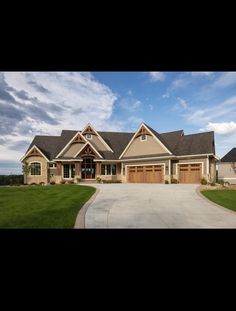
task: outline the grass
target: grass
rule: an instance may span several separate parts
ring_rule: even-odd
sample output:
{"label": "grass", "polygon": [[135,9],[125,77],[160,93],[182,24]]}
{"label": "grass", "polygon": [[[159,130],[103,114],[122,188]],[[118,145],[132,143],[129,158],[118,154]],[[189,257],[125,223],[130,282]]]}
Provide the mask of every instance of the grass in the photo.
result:
{"label": "grass", "polygon": [[73,228],[75,223],[76,217],[80,209],[90,197],[94,194],[96,189],[92,187],[73,185],[56,185],[52,186],[36,186],[14,187],[0,187],[0,228]]}
{"label": "grass", "polygon": [[205,191],[202,191],[202,193],[205,197],[214,202],[222,206],[231,210],[236,211],[236,191],[234,190],[209,190]]}

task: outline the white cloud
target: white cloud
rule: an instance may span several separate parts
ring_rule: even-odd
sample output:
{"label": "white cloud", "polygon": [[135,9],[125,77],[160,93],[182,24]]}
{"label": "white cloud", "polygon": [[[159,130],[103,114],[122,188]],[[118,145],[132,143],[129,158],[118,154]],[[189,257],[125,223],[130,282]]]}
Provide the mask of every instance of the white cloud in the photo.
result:
{"label": "white cloud", "polygon": [[[104,124],[106,124],[106,130],[122,130],[122,123],[118,121],[109,122],[112,116],[113,109],[117,96],[110,88],[96,80],[91,73],[67,72],[7,72],[0,74],[0,106],[1,111],[0,120],[0,130],[3,135],[7,136],[9,144],[0,145],[0,160],[6,159],[17,160],[22,156],[22,152],[10,150],[8,145],[23,139],[27,141],[31,141],[34,135],[59,135],[62,129],[80,129],[84,127],[86,123],[91,122],[97,130],[104,130]],[[139,106],[138,102],[135,106]]]}
{"label": "white cloud", "polygon": [[121,99],[119,103],[119,105],[122,109],[127,110],[131,112],[135,112],[137,110],[141,107],[142,103],[141,101],[131,96],[130,97],[126,97]]}
{"label": "white cloud", "polygon": [[162,98],[169,98],[170,96],[170,94],[168,93],[166,93],[162,95]]}
{"label": "white cloud", "polygon": [[213,88],[221,88],[226,87],[231,85],[236,84],[236,72],[225,72],[227,73],[223,73],[212,85]]}
{"label": "white cloud", "polygon": [[165,79],[165,74],[162,72],[149,72],[149,74],[151,81],[155,82],[156,81],[164,81]]}
{"label": "white cloud", "polygon": [[192,74],[191,72],[192,76],[210,76],[214,73],[212,72],[192,72]]}
{"label": "white cloud", "polygon": [[173,107],[174,112],[176,110],[186,110],[188,108],[188,104],[187,101],[179,97],[177,99],[178,101]]}
{"label": "white cloud", "polygon": [[222,135],[226,135],[234,133],[236,134],[236,122],[230,121],[232,122],[225,122],[215,123],[209,122],[205,127],[205,128],[199,130],[204,131],[213,131],[217,134]]}

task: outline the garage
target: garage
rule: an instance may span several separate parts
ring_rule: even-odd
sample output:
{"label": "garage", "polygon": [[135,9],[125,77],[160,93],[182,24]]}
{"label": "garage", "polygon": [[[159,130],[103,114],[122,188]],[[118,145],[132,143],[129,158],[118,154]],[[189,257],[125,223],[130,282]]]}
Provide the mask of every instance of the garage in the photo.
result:
{"label": "garage", "polygon": [[164,166],[162,165],[149,165],[147,166],[134,166],[128,167],[128,182],[133,183],[163,183],[164,181]]}
{"label": "garage", "polygon": [[182,183],[186,183],[191,184],[200,183],[202,176],[202,164],[180,164],[179,167],[179,182]]}

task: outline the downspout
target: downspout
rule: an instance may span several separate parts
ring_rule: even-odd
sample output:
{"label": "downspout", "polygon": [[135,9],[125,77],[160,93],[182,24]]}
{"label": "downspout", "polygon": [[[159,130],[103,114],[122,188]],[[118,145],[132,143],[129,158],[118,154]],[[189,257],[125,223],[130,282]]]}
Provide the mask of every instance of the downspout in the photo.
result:
{"label": "downspout", "polygon": [[171,185],[171,173],[172,175],[171,168],[171,161],[169,158],[169,182]]}

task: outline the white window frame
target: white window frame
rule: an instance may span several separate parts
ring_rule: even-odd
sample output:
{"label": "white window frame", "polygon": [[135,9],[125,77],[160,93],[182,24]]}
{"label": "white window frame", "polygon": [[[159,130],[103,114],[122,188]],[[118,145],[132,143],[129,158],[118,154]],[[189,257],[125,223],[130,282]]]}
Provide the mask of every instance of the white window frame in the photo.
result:
{"label": "white window frame", "polygon": [[[117,175],[117,164],[111,163],[105,163],[107,164],[102,164],[100,165],[105,165],[105,175],[102,174],[102,166],[101,169],[101,176],[115,176]],[[115,165],[116,167],[116,174],[114,175],[112,173],[112,166],[110,170],[111,174],[107,174],[107,165],[111,165],[109,166]]]}
{"label": "white window frame", "polygon": [[29,176],[32,177],[42,177],[42,171],[43,167],[42,162],[38,161],[31,161],[30,163],[29,161],[29,166],[34,163],[38,163],[42,166],[39,167],[41,168],[40,171],[41,174],[39,175],[31,175],[31,168],[30,171]]}
{"label": "white window frame", "polygon": [[[87,137],[85,138],[91,140],[92,138],[92,134],[88,134],[84,135]],[[90,137],[87,136],[89,135]]]}
{"label": "white window frame", "polygon": [[[140,137],[140,141],[142,142],[147,141],[147,134],[142,134]],[[145,136],[145,139],[142,139],[142,136]]]}
{"label": "white window frame", "polygon": [[[71,165],[75,164],[73,163],[67,163],[63,164],[62,165],[62,178],[67,180],[72,179],[76,178],[74,177],[70,177],[72,176],[71,172],[72,174],[72,170]],[[66,164],[67,165],[69,165],[69,177],[64,177],[64,165]]]}

